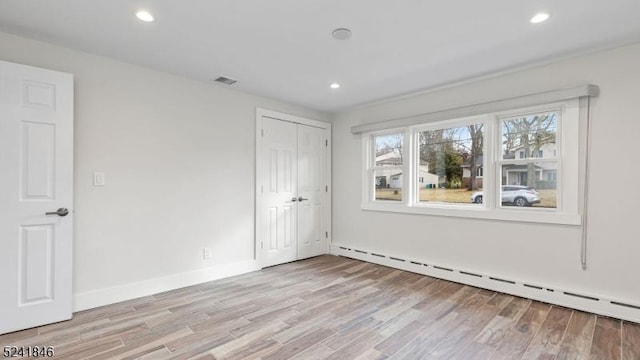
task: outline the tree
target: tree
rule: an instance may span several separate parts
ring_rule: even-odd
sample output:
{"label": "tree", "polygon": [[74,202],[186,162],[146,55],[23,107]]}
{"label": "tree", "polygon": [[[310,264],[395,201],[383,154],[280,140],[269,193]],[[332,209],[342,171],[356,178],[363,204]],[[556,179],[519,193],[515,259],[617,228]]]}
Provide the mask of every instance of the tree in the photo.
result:
{"label": "tree", "polygon": [[452,142],[444,142],[442,145],[442,151],[438,153],[436,164],[436,172],[440,177],[445,179],[446,188],[453,188],[458,186],[456,185],[461,183],[462,175],[462,167],[461,167],[463,160],[461,154],[455,150]]}
{"label": "tree", "polygon": [[436,174],[436,157],[438,150],[438,144],[441,144],[443,141],[443,130],[437,130],[433,131],[425,131],[419,132],[419,138],[420,160],[429,164],[429,173]]}
{"label": "tree", "polygon": [[477,161],[482,154],[483,150],[483,124],[478,124],[474,125],[469,125],[468,129],[471,140],[469,159],[470,163],[470,181],[468,189],[471,190],[477,190],[476,178],[477,174]]}
{"label": "tree", "polygon": [[462,169],[461,167],[463,159],[459,143],[458,128],[451,129],[443,129],[420,132],[418,137],[420,153],[420,161],[429,163],[429,172],[438,176],[440,185],[444,184],[447,187],[456,187],[461,183],[462,175]]}

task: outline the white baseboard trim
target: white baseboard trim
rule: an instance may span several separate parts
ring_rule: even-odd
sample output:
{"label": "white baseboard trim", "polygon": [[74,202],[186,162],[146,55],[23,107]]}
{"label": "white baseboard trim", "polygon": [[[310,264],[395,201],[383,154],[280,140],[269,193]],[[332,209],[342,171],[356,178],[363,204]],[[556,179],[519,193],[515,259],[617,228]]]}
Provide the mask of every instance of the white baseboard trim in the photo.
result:
{"label": "white baseboard trim", "polygon": [[589,294],[579,291],[573,291],[569,289],[561,289],[519,280],[506,275],[486,274],[475,271],[463,269],[456,269],[445,265],[435,264],[401,256],[395,256],[388,254],[336,244],[331,244],[331,254],[355,259],[421,274],[468,285],[509,294],[606,316],[640,323],[640,304],[624,300],[612,299],[604,296]]}
{"label": "white baseboard trim", "polygon": [[73,311],[75,312],[89,309],[159,293],[184,287],[260,270],[260,265],[254,260],[210,267],[193,271],[180,273],[163,277],[125,284],[113,287],[74,294],[73,299]]}

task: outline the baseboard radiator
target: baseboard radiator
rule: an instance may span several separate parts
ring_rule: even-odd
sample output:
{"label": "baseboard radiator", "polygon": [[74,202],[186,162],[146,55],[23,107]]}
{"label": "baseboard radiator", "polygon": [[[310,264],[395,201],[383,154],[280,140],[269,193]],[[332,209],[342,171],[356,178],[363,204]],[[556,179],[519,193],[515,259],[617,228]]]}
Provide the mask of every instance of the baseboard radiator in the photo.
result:
{"label": "baseboard radiator", "polygon": [[412,259],[333,244],[331,248],[331,254],[386,266],[463,284],[531,299],[606,316],[640,323],[640,305],[631,303],[566,289],[555,288],[510,278],[506,276],[500,276],[459,269],[437,264],[426,263]]}

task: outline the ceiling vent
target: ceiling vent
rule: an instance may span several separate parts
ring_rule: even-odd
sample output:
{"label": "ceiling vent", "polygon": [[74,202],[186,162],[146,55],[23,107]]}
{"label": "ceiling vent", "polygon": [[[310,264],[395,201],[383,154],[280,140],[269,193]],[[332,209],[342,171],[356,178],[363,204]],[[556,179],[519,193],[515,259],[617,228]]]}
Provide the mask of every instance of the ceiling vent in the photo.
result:
{"label": "ceiling vent", "polygon": [[227,85],[232,85],[238,81],[222,76],[221,76],[214,80],[214,81]]}

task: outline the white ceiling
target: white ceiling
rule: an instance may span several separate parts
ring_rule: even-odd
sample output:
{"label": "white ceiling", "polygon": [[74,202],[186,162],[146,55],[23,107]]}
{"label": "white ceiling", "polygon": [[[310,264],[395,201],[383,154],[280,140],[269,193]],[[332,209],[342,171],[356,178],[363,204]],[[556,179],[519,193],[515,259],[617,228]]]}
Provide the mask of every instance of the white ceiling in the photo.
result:
{"label": "white ceiling", "polygon": [[[318,110],[333,111],[368,102],[570,55],[640,41],[640,0],[453,0],[445,1],[423,0],[97,0],[0,0],[0,30],[57,44],[205,81],[224,75],[238,80],[233,89],[289,101]],[[351,40],[339,41],[331,37],[332,30],[339,27],[349,27],[353,33]],[[148,9],[157,19],[152,23],[142,23],[133,14],[140,8]],[[535,26],[528,20],[541,9],[551,14],[549,21]],[[328,86],[335,80],[343,86],[333,91]]]}

